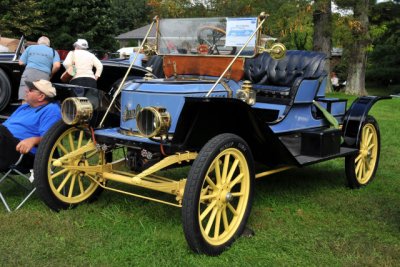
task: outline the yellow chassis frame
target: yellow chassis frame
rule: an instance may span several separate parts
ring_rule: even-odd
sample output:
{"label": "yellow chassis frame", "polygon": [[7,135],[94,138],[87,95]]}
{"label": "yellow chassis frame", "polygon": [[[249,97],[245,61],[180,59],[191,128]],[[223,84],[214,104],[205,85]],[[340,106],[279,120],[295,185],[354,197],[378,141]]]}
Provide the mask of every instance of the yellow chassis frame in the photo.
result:
{"label": "yellow chassis frame", "polygon": [[[62,167],[66,170],[83,172],[94,182],[105,189],[145,199],[153,201],[178,207],[182,207],[182,201],[186,182],[186,178],[179,181],[156,175],[154,173],[174,164],[179,164],[192,161],[197,157],[198,153],[188,151],[168,156],[147,169],[139,173],[128,172],[115,169],[124,161],[124,159],[109,163],[93,166],[87,166],[67,165],[73,159],[86,153],[92,153],[96,150],[100,151],[93,142],[88,144],[57,159],[52,164],[57,167]],[[106,180],[115,181],[121,183],[132,185],[173,195],[175,195],[178,204],[150,197],[106,186]],[[256,174],[255,178],[260,178],[266,176],[292,168],[294,166],[284,166],[279,168],[270,170]]]}

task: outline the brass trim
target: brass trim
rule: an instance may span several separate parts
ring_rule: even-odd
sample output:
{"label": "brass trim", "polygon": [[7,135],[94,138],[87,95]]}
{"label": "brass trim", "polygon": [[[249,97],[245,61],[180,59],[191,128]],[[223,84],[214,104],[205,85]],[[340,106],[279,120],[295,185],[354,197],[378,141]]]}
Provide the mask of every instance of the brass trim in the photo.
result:
{"label": "brass trim", "polygon": [[83,123],[88,121],[92,118],[93,112],[93,107],[91,103],[88,98],[84,97],[69,97],[64,100],[62,104],[61,109],[62,118],[65,123],[69,125],[73,125],[79,123]]}
{"label": "brass trim", "polygon": [[145,137],[139,133],[139,132],[131,130],[119,129],[118,128],[118,132],[124,135],[139,137]]}
{"label": "brass trim", "polygon": [[[169,129],[171,125],[171,117],[168,111],[163,107],[156,107],[151,106],[143,108],[137,112],[136,117],[136,125],[139,132],[143,136],[149,138],[156,136],[161,136],[167,134]],[[143,120],[148,118],[142,118],[142,114],[145,112],[150,112],[152,115],[152,125],[154,125],[154,129],[150,132],[144,127],[148,122]]]}
{"label": "brass trim", "polygon": [[248,39],[246,42],[239,51],[238,51],[236,56],[235,56],[227,67],[211,88],[206,95],[206,97],[209,97],[216,87],[221,81],[223,77],[224,77],[226,73],[231,67],[240,55],[244,49],[245,48],[260,29],[266,19],[265,13],[261,13],[260,15],[260,19],[262,19],[256,29]]}
{"label": "brass trim", "polygon": [[227,91],[228,97],[228,98],[232,98],[233,96],[233,92],[232,90],[226,82],[222,81],[221,84],[225,89]]}
{"label": "brass trim", "polygon": [[281,58],[285,57],[287,49],[286,48],[284,44],[280,43],[275,43],[269,48],[259,47],[259,53],[265,52],[269,53],[272,58],[276,60],[283,59]]}

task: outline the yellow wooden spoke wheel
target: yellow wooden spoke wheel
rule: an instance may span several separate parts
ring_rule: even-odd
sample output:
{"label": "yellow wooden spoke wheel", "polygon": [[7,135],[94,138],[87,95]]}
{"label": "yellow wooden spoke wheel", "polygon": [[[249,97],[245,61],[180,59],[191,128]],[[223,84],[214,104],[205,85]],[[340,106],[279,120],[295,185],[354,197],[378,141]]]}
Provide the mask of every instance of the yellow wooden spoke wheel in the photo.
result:
{"label": "yellow wooden spoke wheel", "polygon": [[380,134],[378,125],[376,121],[373,117],[369,116],[364,124],[363,124],[359,139],[360,138],[359,153],[355,155],[347,157],[346,160],[346,174],[348,181],[350,187],[354,188],[358,188],[367,184],[372,181],[375,176],[379,161],[380,149]]}
{"label": "yellow wooden spoke wheel", "polygon": [[221,134],[210,140],[201,151],[193,164],[188,176],[184,194],[182,213],[185,235],[189,245],[194,251],[211,255],[218,255],[233,242],[243,231],[250,213],[252,197],[254,176],[253,161],[249,147],[241,138],[232,134]]}
{"label": "yellow wooden spoke wheel", "polygon": [[104,163],[104,153],[95,150],[89,151],[83,154],[79,154],[69,159],[60,166],[55,167],[53,162],[63,156],[75,151],[79,148],[92,142],[91,136],[88,130],[66,125],[62,122],[59,122],[45,135],[37,154],[34,169],[36,187],[39,195],[49,207],[55,210],[65,209],[85,201],[93,199],[100,193],[102,189],[96,182],[99,178],[92,174],[85,173],[84,171],[65,168],[64,166],[95,166]]}

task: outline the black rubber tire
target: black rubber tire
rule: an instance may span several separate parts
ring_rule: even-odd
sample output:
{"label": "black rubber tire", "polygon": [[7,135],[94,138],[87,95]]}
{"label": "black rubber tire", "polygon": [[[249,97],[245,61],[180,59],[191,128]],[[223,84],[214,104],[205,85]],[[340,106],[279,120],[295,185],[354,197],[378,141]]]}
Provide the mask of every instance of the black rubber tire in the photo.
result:
{"label": "black rubber tire", "polygon": [[[233,134],[225,133],[227,134],[221,134],[213,138],[202,148],[194,162],[189,172],[184,192],[182,211],[182,219],[184,234],[190,248],[197,253],[211,255],[218,255],[231,245],[242,233],[245,228],[251,210],[253,195],[253,187],[255,177],[253,156],[246,142],[241,138]],[[214,162],[218,157],[218,162],[222,162],[219,157],[225,153],[229,153],[233,148],[242,158],[245,164],[239,163],[239,168],[234,169],[241,174],[245,171],[244,185],[242,181],[236,185],[241,191],[245,191],[243,201],[236,197],[239,204],[237,209],[240,214],[237,220],[233,217],[229,222],[228,231],[221,221],[221,216],[227,213],[228,207],[221,207],[224,203],[215,204],[214,207],[220,207],[214,212],[222,214],[213,218],[209,218],[205,222],[205,218],[201,219],[199,213],[203,214],[204,208],[208,207],[212,204],[206,204],[207,200],[200,201],[200,196],[202,192],[204,193],[206,182],[206,173],[209,178],[214,180],[216,185],[221,184],[221,188],[230,183],[219,183],[212,175],[215,169],[209,169]],[[213,233],[204,231],[208,236],[203,235],[204,225],[200,225],[209,222],[220,215],[218,233],[222,230],[221,236],[221,240],[212,240],[215,235],[217,223],[213,223]],[[231,204],[231,200],[235,197],[229,199],[227,194],[219,192],[215,201],[226,198],[225,202]],[[234,194],[238,188],[232,187],[230,193]],[[209,199],[210,203],[215,200]],[[212,190],[206,189],[207,192]],[[208,218],[208,215],[203,216]]]}
{"label": "black rubber tire", "polygon": [[[357,189],[361,187],[365,186],[374,180],[377,169],[379,164],[380,152],[380,132],[378,124],[375,118],[369,115],[363,123],[362,128],[360,135],[360,153],[353,155],[345,157],[345,169],[347,181],[350,188]],[[376,135],[376,139],[377,148],[376,155],[374,159],[374,164],[371,170],[367,170],[368,172],[365,177],[361,180],[357,178],[356,169],[356,161],[357,157],[362,156],[361,146],[363,142],[362,137],[362,132],[365,127],[372,127],[376,130],[370,135]],[[372,137],[371,142],[372,140],[374,137]]]}
{"label": "black rubber tire", "polygon": [[0,111],[1,111],[5,108],[6,108],[10,101],[11,95],[11,84],[5,72],[1,69],[0,70]]}
{"label": "black rubber tire", "polygon": [[[54,211],[58,211],[75,207],[81,203],[68,203],[62,200],[52,191],[49,180],[48,174],[51,167],[49,163],[49,158],[58,158],[57,152],[52,151],[56,151],[54,147],[59,138],[67,131],[75,127],[67,125],[61,120],[51,127],[42,139],[36,154],[34,164],[34,184],[36,188],[36,192],[40,199],[42,199],[44,203]],[[91,195],[81,202],[91,202],[98,198],[98,197],[103,190],[103,188],[97,185]]]}

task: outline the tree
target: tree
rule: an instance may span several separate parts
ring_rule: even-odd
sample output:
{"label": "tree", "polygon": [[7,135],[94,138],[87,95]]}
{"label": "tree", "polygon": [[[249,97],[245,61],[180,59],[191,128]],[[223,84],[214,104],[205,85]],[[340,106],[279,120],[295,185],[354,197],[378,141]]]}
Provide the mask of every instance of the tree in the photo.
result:
{"label": "tree", "polygon": [[345,93],[349,94],[362,95],[367,95],[367,92],[365,88],[365,77],[367,58],[367,50],[371,43],[369,32],[369,21],[368,16],[369,4],[369,0],[335,0],[339,7],[344,8],[350,8],[353,12],[353,16],[348,19],[348,26],[352,34],[348,40],[345,40],[344,47],[345,57],[347,58],[348,68]]}
{"label": "tree", "polygon": [[190,0],[150,0],[149,2],[148,0],[148,5],[152,8],[153,16],[157,15],[162,18],[178,18],[189,17],[192,13],[194,7],[199,7]]}
{"label": "tree", "polygon": [[44,20],[43,11],[40,6],[38,2],[34,0],[0,0],[0,8],[1,12],[0,19],[0,32],[3,36],[19,38],[21,35],[32,36],[36,37],[41,34],[44,26]]}
{"label": "tree", "polygon": [[368,62],[366,77],[367,81],[388,85],[392,83],[400,83],[400,78],[398,73],[400,68],[400,19],[398,15],[400,12],[400,5],[390,2],[385,2],[372,6],[371,9],[370,16],[372,44],[372,51],[369,52],[368,56],[369,64]]}
{"label": "tree", "polygon": [[272,5],[270,6],[276,6],[276,9],[270,9],[270,16],[267,22],[266,33],[267,34],[274,37],[278,37],[280,42],[282,42],[290,49],[307,50],[312,49],[312,33],[313,29],[312,22],[312,9],[309,1],[305,0],[296,1],[292,0],[283,3],[276,1],[270,1]]}
{"label": "tree", "polygon": [[116,35],[125,32],[130,31],[136,28],[138,28],[147,24],[151,21],[152,17],[149,15],[151,11],[151,7],[146,3],[149,1],[143,0],[130,1],[122,0],[111,0],[112,12],[111,16],[115,19],[117,28],[115,33]]}
{"label": "tree", "polygon": [[111,0],[41,0],[41,6],[45,9],[46,25],[46,30],[52,42],[53,46],[59,49],[72,49],[72,44],[79,38],[85,38],[89,43],[90,49],[96,49],[101,50],[106,49],[110,49],[114,50],[117,46],[115,39],[116,26],[116,22],[112,13]]}
{"label": "tree", "polygon": [[[331,8],[332,10],[331,0],[317,0],[314,2],[313,21],[314,25],[313,46],[313,50],[323,52],[327,55],[328,59],[326,62],[325,69],[328,74],[331,74],[330,67],[330,61],[332,45],[332,15]],[[331,91],[331,86],[329,81],[326,90],[327,92]]]}
{"label": "tree", "polygon": [[207,2],[211,12],[210,16],[229,16],[231,17],[255,15],[254,13],[255,13],[257,9],[253,6],[253,3],[258,1],[244,0],[211,0]]}

